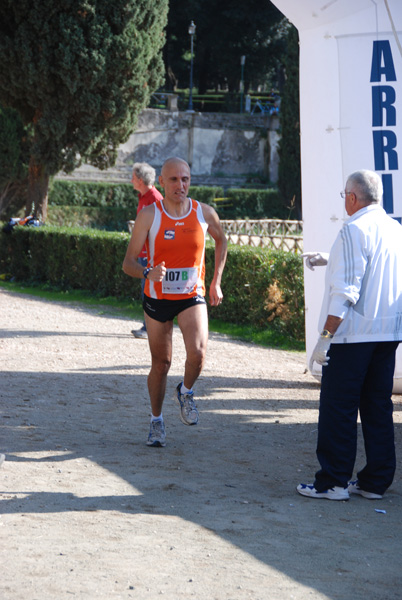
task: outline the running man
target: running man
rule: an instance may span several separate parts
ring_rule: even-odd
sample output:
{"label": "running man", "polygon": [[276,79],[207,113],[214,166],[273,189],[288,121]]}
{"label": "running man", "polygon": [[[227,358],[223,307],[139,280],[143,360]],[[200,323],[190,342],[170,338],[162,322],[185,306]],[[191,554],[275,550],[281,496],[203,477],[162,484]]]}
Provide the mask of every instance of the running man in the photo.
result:
{"label": "running man", "polygon": [[[164,190],[164,199],[141,210],[136,219],[132,235],[123,264],[123,271],[131,277],[146,278],[143,305],[149,345],[152,359],[151,369],[148,378],[148,387],[152,412],[149,437],[147,442],[149,446],[166,446],[166,438],[162,409],[166,390],[167,376],[171,365],[172,349],[173,320],[176,316],[183,338],[186,350],[184,378],[175,391],[175,396],[180,408],[180,418],[185,425],[196,425],[199,417],[192,388],[204,365],[208,335],[208,319],[205,295],[205,249],[206,233],[210,234],[215,243],[215,269],[209,292],[210,305],[217,306],[222,302],[221,279],[227,255],[227,241],[214,208],[187,197],[191,179],[189,166],[184,160],[175,157],[165,161],[158,181]],[[147,250],[148,263],[145,269],[138,263],[138,257],[145,243]]]}

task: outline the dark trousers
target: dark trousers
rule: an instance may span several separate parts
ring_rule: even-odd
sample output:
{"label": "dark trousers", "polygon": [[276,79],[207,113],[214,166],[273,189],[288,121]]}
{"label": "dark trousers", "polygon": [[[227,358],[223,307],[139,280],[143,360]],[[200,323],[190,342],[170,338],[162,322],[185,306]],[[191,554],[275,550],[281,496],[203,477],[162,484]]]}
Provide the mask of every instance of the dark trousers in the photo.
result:
{"label": "dark trousers", "polygon": [[392,392],[396,350],[399,342],[368,342],[366,343],[332,344],[328,354],[330,358],[328,366],[323,367],[320,400],[317,449],[317,458],[322,468],[316,473],[315,488],[320,492],[334,486],[346,487],[353,474],[357,445],[357,418],[360,413],[366,458],[366,465],[357,475],[360,487],[367,491],[382,494],[392,483],[396,466],[394,438]]}

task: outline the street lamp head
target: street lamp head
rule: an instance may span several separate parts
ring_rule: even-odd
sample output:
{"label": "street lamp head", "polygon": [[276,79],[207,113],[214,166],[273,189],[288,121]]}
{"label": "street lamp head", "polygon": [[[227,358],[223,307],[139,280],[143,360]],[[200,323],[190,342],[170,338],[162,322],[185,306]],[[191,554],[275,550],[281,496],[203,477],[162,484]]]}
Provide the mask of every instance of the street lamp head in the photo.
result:
{"label": "street lamp head", "polygon": [[244,66],[245,65],[246,57],[247,56],[243,55],[240,58],[240,62],[241,66]]}
{"label": "street lamp head", "polygon": [[194,21],[192,20],[189,26],[188,31],[189,35],[191,36],[195,34],[196,26],[194,23]]}

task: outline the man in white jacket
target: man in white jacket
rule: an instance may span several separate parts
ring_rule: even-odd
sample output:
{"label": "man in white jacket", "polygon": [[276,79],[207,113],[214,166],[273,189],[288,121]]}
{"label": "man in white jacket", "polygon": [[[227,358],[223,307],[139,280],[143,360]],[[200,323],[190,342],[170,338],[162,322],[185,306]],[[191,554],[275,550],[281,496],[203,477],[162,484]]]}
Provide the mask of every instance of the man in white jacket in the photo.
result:
{"label": "man in white jacket", "polygon": [[[321,468],[316,474],[314,484],[300,484],[296,491],[307,497],[335,500],[347,500],[351,492],[369,499],[380,499],[393,480],[396,464],[394,439],[392,393],[396,349],[402,338],[402,227],[397,221],[388,216],[380,205],[383,191],[381,179],[377,173],[364,170],[349,175],[342,195],[349,218],[339,233],[330,252],[326,273],[325,292],[319,324],[322,331],[311,358],[310,368],[314,361],[323,366],[322,371],[317,448],[317,457]],[[360,413],[366,456],[366,465],[357,474],[357,480],[351,481],[356,457],[358,411]],[[325,264],[327,257],[319,253],[308,253],[307,266]]]}

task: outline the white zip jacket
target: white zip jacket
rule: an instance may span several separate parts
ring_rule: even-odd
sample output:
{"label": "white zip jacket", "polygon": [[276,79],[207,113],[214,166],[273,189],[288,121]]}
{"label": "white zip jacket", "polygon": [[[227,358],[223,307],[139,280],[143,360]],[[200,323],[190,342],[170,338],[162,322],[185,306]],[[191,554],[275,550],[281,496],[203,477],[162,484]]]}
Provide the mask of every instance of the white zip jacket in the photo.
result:
{"label": "white zip jacket", "polygon": [[380,205],[373,204],[359,210],[347,220],[338,235],[331,250],[326,271],[325,292],[320,318],[320,331],[323,329],[327,316],[332,315],[343,319],[331,343],[351,343],[377,341],[402,341],[402,226],[395,220],[388,216]]}

